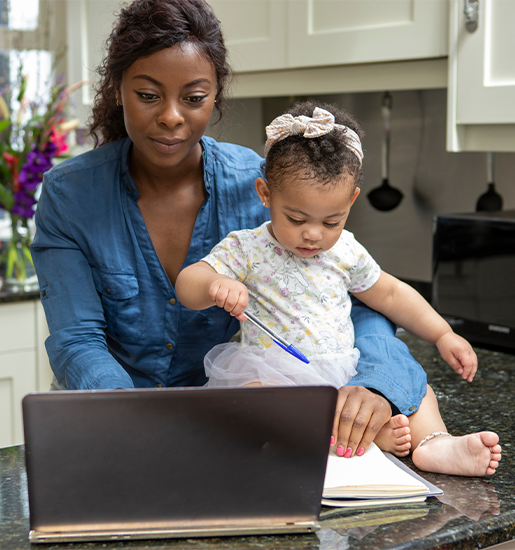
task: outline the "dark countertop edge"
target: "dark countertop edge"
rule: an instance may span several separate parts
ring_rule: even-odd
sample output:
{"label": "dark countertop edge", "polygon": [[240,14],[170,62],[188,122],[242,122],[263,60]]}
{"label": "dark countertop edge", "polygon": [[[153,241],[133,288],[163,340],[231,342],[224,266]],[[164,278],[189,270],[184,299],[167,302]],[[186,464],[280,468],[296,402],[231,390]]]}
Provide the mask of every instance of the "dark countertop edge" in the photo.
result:
{"label": "dark countertop edge", "polygon": [[0,303],[11,303],[16,302],[33,300],[40,299],[40,294],[39,289],[35,291],[25,292],[18,292],[0,291]]}
{"label": "dark countertop edge", "polygon": [[429,540],[426,538],[418,540],[417,539],[388,547],[388,550],[446,550],[457,545],[463,549],[469,549],[485,548],[513,540],[515,537],[515,511],[504,513],[501,517],[495,516],[478,520],[472,525],[463,525],[452,528],[443,527],[446,532],[440,536],[437,532],[431,535]]}

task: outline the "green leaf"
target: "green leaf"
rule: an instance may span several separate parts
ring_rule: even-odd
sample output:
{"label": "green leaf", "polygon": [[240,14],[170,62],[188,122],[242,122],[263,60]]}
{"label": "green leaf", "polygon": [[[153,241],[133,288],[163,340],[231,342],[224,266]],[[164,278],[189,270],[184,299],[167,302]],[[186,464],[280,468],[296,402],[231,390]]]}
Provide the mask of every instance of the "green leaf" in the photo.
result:
{"label": "green leaf", "polygon": [[28,246],[27,245],[23,245],[22,247],[23,253],[25,256],[28,262],[34,267],[33,261],[32,259],[30,250]]}
{"label": "green leaf", "polygon": [[0,202],[2,206],[5,210],[10,211],[14,205],[14,198],[12,192],[5,187],[4,185],[0,184]]}
{"label": "green leaf", "polygon": [[12,240],[9,245],[8,258],[6,270],[6,277],[8,278],[12,278],[13,274],[14,262],[15,264],[16,258],[16,251],[15,244]]}
{"label": "green leaf", "polygon": [[2,133],[11,123],[11,121],[9,120],[3,120],[1,121],[0,122],[0,133]]}

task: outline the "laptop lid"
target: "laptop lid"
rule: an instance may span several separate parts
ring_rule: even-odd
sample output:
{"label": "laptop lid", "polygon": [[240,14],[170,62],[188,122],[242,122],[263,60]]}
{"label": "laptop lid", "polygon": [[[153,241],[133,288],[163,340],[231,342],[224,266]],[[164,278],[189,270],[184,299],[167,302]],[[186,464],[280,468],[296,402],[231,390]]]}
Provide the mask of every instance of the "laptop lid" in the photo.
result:
{"label": "laptop lid", "polygon": [[31,394],[22,399],[31,530],[30,539],[34,542],[204,536],[311,531],[317,527],[337,391],[330,387],[251,387],[232,389],[176,388],[117,391],[71,391]]}

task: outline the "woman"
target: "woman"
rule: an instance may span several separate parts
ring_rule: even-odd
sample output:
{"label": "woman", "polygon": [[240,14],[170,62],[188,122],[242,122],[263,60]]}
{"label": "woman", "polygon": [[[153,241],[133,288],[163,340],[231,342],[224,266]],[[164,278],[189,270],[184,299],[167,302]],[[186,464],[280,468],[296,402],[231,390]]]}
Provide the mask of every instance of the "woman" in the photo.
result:
{"label": "woman", "polygon": [[[219,23],[204,0],[137,0],[122,10],[108,42],[108,53],[100,69],[101,77],[90,127],[98,148],[65,162],[46,174],[36,217],[37,231],[32,250],[50,333],[46,345],[58,388],[95,389],[202,385],[206,380],[202,358],[214,345],[229,340],[238,328],[238,322],[218,307],[199,312],[187,310],[177,301],[173,285],[180,270],[204,257],[218,241],[232,230],[257,226],[267,219],[268,212],[255,197],[254,181],[260,174],[261,158],[252,151],[235,145],[218,143],[204,135],[214,107],[221,113],[229,70]],[[408,369],[420,369],[385,319],[363,308],[354,315],[357,344],[363,357],[352,385],[341,389],[337,412],[340,424],[340,441],[356,450],[359,442],[365,449],[393,413],[388,400],[363,386],[389,397],[401,411],[419,404],[425,388],[425,378],[414,391],[390,376],[388,362],[395,361]],[[389,422],[384,429],[407,430],[406,426]]]}

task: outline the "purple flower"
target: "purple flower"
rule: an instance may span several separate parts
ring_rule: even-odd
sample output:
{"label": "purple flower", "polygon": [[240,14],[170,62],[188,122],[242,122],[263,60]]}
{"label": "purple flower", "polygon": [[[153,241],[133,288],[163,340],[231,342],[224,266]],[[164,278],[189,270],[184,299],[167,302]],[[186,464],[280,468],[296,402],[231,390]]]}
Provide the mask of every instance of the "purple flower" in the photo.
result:
{"label": "purple flower", "polygon": [[19,216],[27,218],[32,218],[34,214],[33,206],[34,206],[36,202],[33,196],[26,193],[23,189],[14,194],[14,204],[10,212]]}
{"label": "purple flower", "polygon": [[237,240],[231,240],[229,244],[229,246],[233,248],[238,247],[239,243]]}
{"label": "purple flower", "polygon": [[46,155],[48,160],[49,160],[55,156],[57,152],[57,146],[55,142],[53,141],[48,141],[46,145],[45,146],[43,153]]}
{"label": "purple flower", "polygon": [[279,293],[284,297],[288,297],[290,293],[288,288],[287,287],[283,287],[285,288],[280,289]]}
{"label": "purple flower", "polygon": [[302,310],[301,309],[301,308],[300,304],[299,304],[295,302],[294,304],[293,302],[293,308],[298,311]]}
{"label": "purple flower", "polygon": [[263,278],[263,282],[268,283],[270,283],[272,280],[270,276],[266,275]]}
{"label": "purple flower", "polygon": [[282,254],[282,250],[278,247],[277,246],[273,248],[273,251],[279,256],[283,255]]}
{"label": "purple flower", "polygon": [[48,155],[38,150],[34,145],[32,149],[27,155],[25,164],[21,168],[19,175],[19,181],[22,187],[23,188],[29,191],[34,191],[42,180],[44,172],[48,171],[53,166]]}

